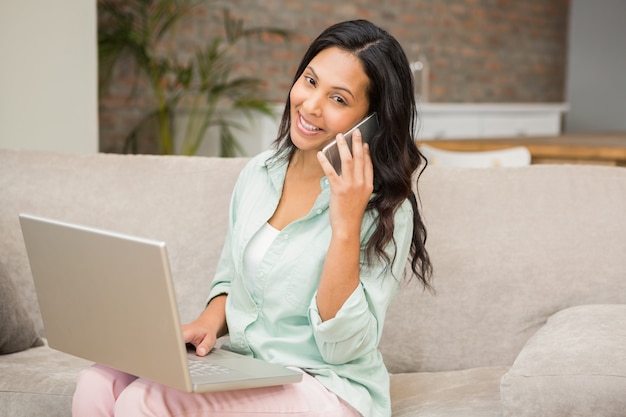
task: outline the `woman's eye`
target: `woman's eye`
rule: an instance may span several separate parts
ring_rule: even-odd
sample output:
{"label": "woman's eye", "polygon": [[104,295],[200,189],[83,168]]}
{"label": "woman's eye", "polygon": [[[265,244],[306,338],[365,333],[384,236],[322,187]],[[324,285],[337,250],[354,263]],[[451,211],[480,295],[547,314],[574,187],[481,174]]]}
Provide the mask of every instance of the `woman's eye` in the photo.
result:
{"label": "woman's eye", "polygon": [[342,104],[346,104],[346,101],[342,98],[344,97],[339,96],[335,96],[334,99],[337,103]]}
{"label": "woman's eye", "polygon": [[315,80],[312,77],[308,76],[304,76],[305,81],[309,84],[313,86],[317,85],[316,84]]}

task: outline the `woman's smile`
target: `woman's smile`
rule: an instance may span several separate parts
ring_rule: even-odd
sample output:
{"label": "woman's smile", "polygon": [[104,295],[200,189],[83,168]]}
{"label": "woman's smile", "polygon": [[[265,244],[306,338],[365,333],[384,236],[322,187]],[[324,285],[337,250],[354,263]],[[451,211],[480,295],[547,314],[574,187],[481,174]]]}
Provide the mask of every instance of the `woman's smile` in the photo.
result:
{"label": "woman's smile", "polygon": [[305,117],[298,113],[298,117],[296,121],[298,129],[305,135],[314,135],[318,134],[324,130],[307,121]]}

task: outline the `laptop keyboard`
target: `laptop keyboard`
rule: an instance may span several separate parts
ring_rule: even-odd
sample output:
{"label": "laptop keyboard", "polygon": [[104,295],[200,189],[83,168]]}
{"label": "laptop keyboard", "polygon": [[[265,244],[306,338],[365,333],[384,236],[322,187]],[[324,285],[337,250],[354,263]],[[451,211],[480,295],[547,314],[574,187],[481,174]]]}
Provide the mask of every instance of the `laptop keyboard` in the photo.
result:
{"label": "laptop keyboard", "polygon": [[191,376],[202,376],[219,374],[223,374],[231,372],[229,368],[203,361],[198,360],[188,359],[188,364]]}

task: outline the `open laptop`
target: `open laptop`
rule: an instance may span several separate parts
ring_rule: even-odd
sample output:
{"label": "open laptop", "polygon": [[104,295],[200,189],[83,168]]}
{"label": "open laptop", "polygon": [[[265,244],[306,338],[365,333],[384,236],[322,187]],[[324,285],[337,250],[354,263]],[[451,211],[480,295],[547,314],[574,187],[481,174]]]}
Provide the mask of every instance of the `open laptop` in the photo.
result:
{"label": "open laptop", "polygon": [[215,349],[205,357],[199,357],[186,348],[183,338],[165,243],[29,215],[20,213],[19,218],[31,267],[48,343],[52,348],[188,392],[201,392],[227,390],[286,384],[301,381],[302,373],[281,366],[221,349]]}

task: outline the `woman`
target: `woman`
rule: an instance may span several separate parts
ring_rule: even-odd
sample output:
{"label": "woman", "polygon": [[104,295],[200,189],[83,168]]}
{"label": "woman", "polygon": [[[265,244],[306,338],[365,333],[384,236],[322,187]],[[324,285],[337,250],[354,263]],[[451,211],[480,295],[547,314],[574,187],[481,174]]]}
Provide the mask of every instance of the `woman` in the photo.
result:
{"label": "woman", "polygon": [[[98,365],[81,373],[74,399],[74,416],[238,416],[295,414],[301,416],[390,416],[389,378],[378,348],[386,310],[398,288],[409,257],[413,273],[425,287],[429,287],[430,264],[424,245],[426,234],[412,189],[412,177],[423,161],[413,141],[415,106],[409,63],[396,39],[369,22],[361,20],[335,24],[324,31],[309,47],[296,73],[283,114],[276,149],[256,156],[242,171],[233,194],[228,235],[204,312],[193,322],[182,327],[185,341],[195,345],[197,354],[204,357],[219,337],[229,334],[228,349],[303,370],[303,382],[283,386],[203,394],[184,393]],[[351,153],[342,134],[372,112],[377,112],[380,127],[368,146],[355,131]],[[342,174],[338,175],[320,149],[336,138],[341,156]]]}

